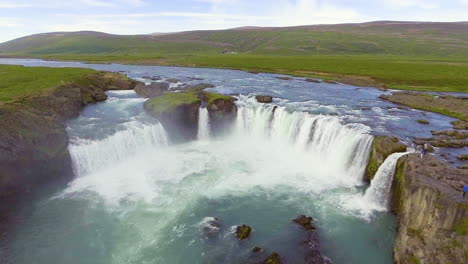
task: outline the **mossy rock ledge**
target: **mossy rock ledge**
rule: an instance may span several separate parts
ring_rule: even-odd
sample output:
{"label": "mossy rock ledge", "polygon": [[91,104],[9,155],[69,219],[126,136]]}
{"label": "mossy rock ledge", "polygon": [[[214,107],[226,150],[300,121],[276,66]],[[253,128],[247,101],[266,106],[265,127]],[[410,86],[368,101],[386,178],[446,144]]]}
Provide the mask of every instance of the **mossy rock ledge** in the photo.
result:
{"label": "mossy rock ledge", "polygon": [[72,83],[67,83],[27,96],[22,97],[0,105],[0,197],[10,196],[34,190],[37,185],[54,181],[69,181],[73,175],[72,165],[68,145],[68,137],[65,127],[65,120],[78,115],[84,105],[106,99],[105,90],[132,89],[137,83],[120,74],[105,72],[98,72],[87,75]]}
{"label": "mossy rock ledge", "polygon": [[406,152],[407,146],[399,141],[399,139],[395,137],[383,136],[375,136],[373,141],[369,158],[368,164],[365,171],[364,180],[369,183],[372,180],[381,164],[384,162],[387,157],[394,153],[399,152]]}
{"label": "mossy rock ledge", "polygon": [[397,163],[392,188],[391,210],[397,217],[397,234],[394,245],[394,261],[398,264],[408,264],[417,262],[422,264],[437,263],[465,263],[468,250],[468,201],[462,197],[462,185],[468,183],[468,171],[461,170],[450,167],[446,162],[431,155],[426,155],[422,160],[418,154],[409,154],[400,158]]}
{"label": "mossy rock ledge", "polygon": [[202,105],[208,109],[210,120],[210,126],[213,134],[221,133],[227,126],[231,124],[235,117],[237,110],[233,97],[220,94],[200,91],[199,89],[192,89],[179,92],[167,92],[160,96],[152,98],[145,102],[144,107],[147,113],[156,118],[160,121],[175,139],[184,140],[192,140],[196,138],[198,129],[198,123],[199,109]]}

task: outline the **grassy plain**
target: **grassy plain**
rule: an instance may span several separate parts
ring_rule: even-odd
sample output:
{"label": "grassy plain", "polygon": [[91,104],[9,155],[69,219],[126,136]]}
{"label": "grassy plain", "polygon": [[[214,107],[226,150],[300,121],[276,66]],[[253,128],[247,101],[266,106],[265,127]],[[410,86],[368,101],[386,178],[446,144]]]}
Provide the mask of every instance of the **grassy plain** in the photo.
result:
{"label": "grassy plain", "polygon": [[89,69],[69,68],[57,68],[35,67],[12,66],[8,65],[0,65],[0,102],[5,102],[13,100],[23,96],[30,95],[45,90],[53,88],[65,83],[76,81],[82,78],[86,75],[95,72],[95,71]]}

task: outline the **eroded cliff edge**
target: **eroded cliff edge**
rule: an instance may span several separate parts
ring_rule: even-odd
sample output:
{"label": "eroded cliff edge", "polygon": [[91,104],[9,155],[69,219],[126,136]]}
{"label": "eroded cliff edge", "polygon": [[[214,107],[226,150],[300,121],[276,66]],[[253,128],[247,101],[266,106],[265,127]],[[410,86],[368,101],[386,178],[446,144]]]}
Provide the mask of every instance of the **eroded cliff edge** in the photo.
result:
{"label": "eroded cliff edge", "polygon": [[452,168],[445,162],[430,155],[420,158],[418,154],[412,154],[401,157],[397,163],[392,190],[391,208],[397,217],[397,235],[394,247],[394,255],[395,263],[401,264],[448,263],[464,263],[468,257],[468,197],[462,198],[462,184],[468,184],[468,176],[466,171]]}
{"label": "eroded cliff edge", "polygon": [[82,107],[90,103],[106,100],[105,90],[117,90],[132,89],[137,83],[122,75],[108,72],[97,72],[87,75],[72,83],[64,83],[58,86],[6,103],[0,104],[0,198],[31,190],[39,184],[55,180],[68,179],[73,176],[70,154],[68,150],[68,137],[66,131],[65,120],[77,116]]}

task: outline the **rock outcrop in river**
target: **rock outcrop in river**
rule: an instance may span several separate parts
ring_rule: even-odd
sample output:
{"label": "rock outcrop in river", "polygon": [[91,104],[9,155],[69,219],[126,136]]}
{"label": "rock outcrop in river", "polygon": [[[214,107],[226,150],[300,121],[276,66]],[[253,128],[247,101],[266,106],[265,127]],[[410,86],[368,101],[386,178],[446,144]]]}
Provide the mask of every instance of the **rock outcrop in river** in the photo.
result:
{"label": "rock outcrop in river", "polygon": [[154,82],[148,85],[141,83],[139,84],[134,88],[135,92],[141,96],[148,98],[152,98],[161,95],[170,88],[169,83],[165,82]]}
{"label": "rock outcrop in river", "polygon": [[462,194],[463,184],[468,184],[468,172],[449,167],[445,162],[431,155],[426,155],[422,160],[416,153],[401,157],[397,164],[392,190],[392,210],[397,216],[397,224],[398,232],[394,247],[394,258],[396,264],[428,263],[466,263],[468,248],[468,198],[463,199]]}
{"label": "rock outcrop in river", "polygon": [[373,178],[379,167],[384,162],[387,157],[396,152],[406,152],[407,146],[399,142],[398,138],[394,137],[382,136],[375,136],[373,142],[371,152],[369,158],[368,164],[365,171],[364,180],[369,183]]}
{"label": "rock outcrop in river", "polygon": [[78,115],[82,107],[90,103],[101,101],[107,98],[105,91],[113,89],[132,89],[137,83],[119,74],[104,72],[100,72],[85,77],[77,83],[64,84],[49,90],[0,105],[0,197],[31,190],[39,184],[55,180],[68,179],[73,175],[70,155],[67,148],[68,144],[68,138],[65,128],[65,120]]}
{"label": "rock outcrop in river", "polygon": [[177,134],[183,140],[188,140],[195,139],[197,135],[199,113],[199,109],[202,105],[208,109],[211,129],[216,133],[220,131],[235,118],[235,114],[237,110],[233,97],[220,94],[200,91],[200,89],[189,89],[178,92],[168,92],[160,96],[147,100],[144,105],[145,110],[164,124],[165,128]]}

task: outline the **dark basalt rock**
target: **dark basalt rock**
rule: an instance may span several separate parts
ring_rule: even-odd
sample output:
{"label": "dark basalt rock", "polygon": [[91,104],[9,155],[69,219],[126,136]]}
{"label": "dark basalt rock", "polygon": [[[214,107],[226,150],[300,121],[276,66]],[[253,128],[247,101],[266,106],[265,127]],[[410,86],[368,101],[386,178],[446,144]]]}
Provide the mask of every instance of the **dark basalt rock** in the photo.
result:
{"label": "dark basalt rock", "polygon": [[236,237],[240,240],[244,240],[248,238],[251,232],[252,228],[250,226],[243,224],[245,225],[239,226],[236,229]]}
{"label": "dark basalt rock", "polygon": [[290,77],[274,77],[280,80],[291,80],[294,78]]}
{"label": "dark basalt rock", "polygon": [[317,83],[321,83],[321,81],[316,79],[308,78],[305,79],[306,82]]}
{"label": "dark basalt rock", "polygon": [[300,225],[306,230],[308,231],[312,231],[316,229],[313,225],[312,223],[314,218],[303,215],[301,215],[296,218],[292,221]]}
{"label": "dark basalt rock", "polygon": [[237,108],[233,97],[224,97],[215,99],[212,103],[208,105],[208,110],[210,118],[210,124],[212,131],[215,135],[218,134],[222,134],[226,130],[230,128],[236,118]]}
{"label": "dark basalt rock", "polygon": [[149,85],[141,84],[139,84],[134,88],[135,92],[141,96],[148,98],[151,98],[159,96],[169,89],[169,83],[163,82],[154,82]]}
{"label": "dark basalt rock", "polygon": [[259,247],[254,247],[252,250],[253,253],[257,253],[263,251],[263,249]]}
{"label": "dark basalt rock", "polygon": [[259,95],[255,96],[255,97],[257,101],[257,102],[264,103],[271,103],[273,99],[272,96],[262,95]]}
{"label": "dark basalt rock", "polygon": [[202,230],[206,237],[211,238],[216,236],[220,230],[222,226],[221,222],[220,222],[219,218],[215,217],[214,217],[206,223],[202,228]]}

